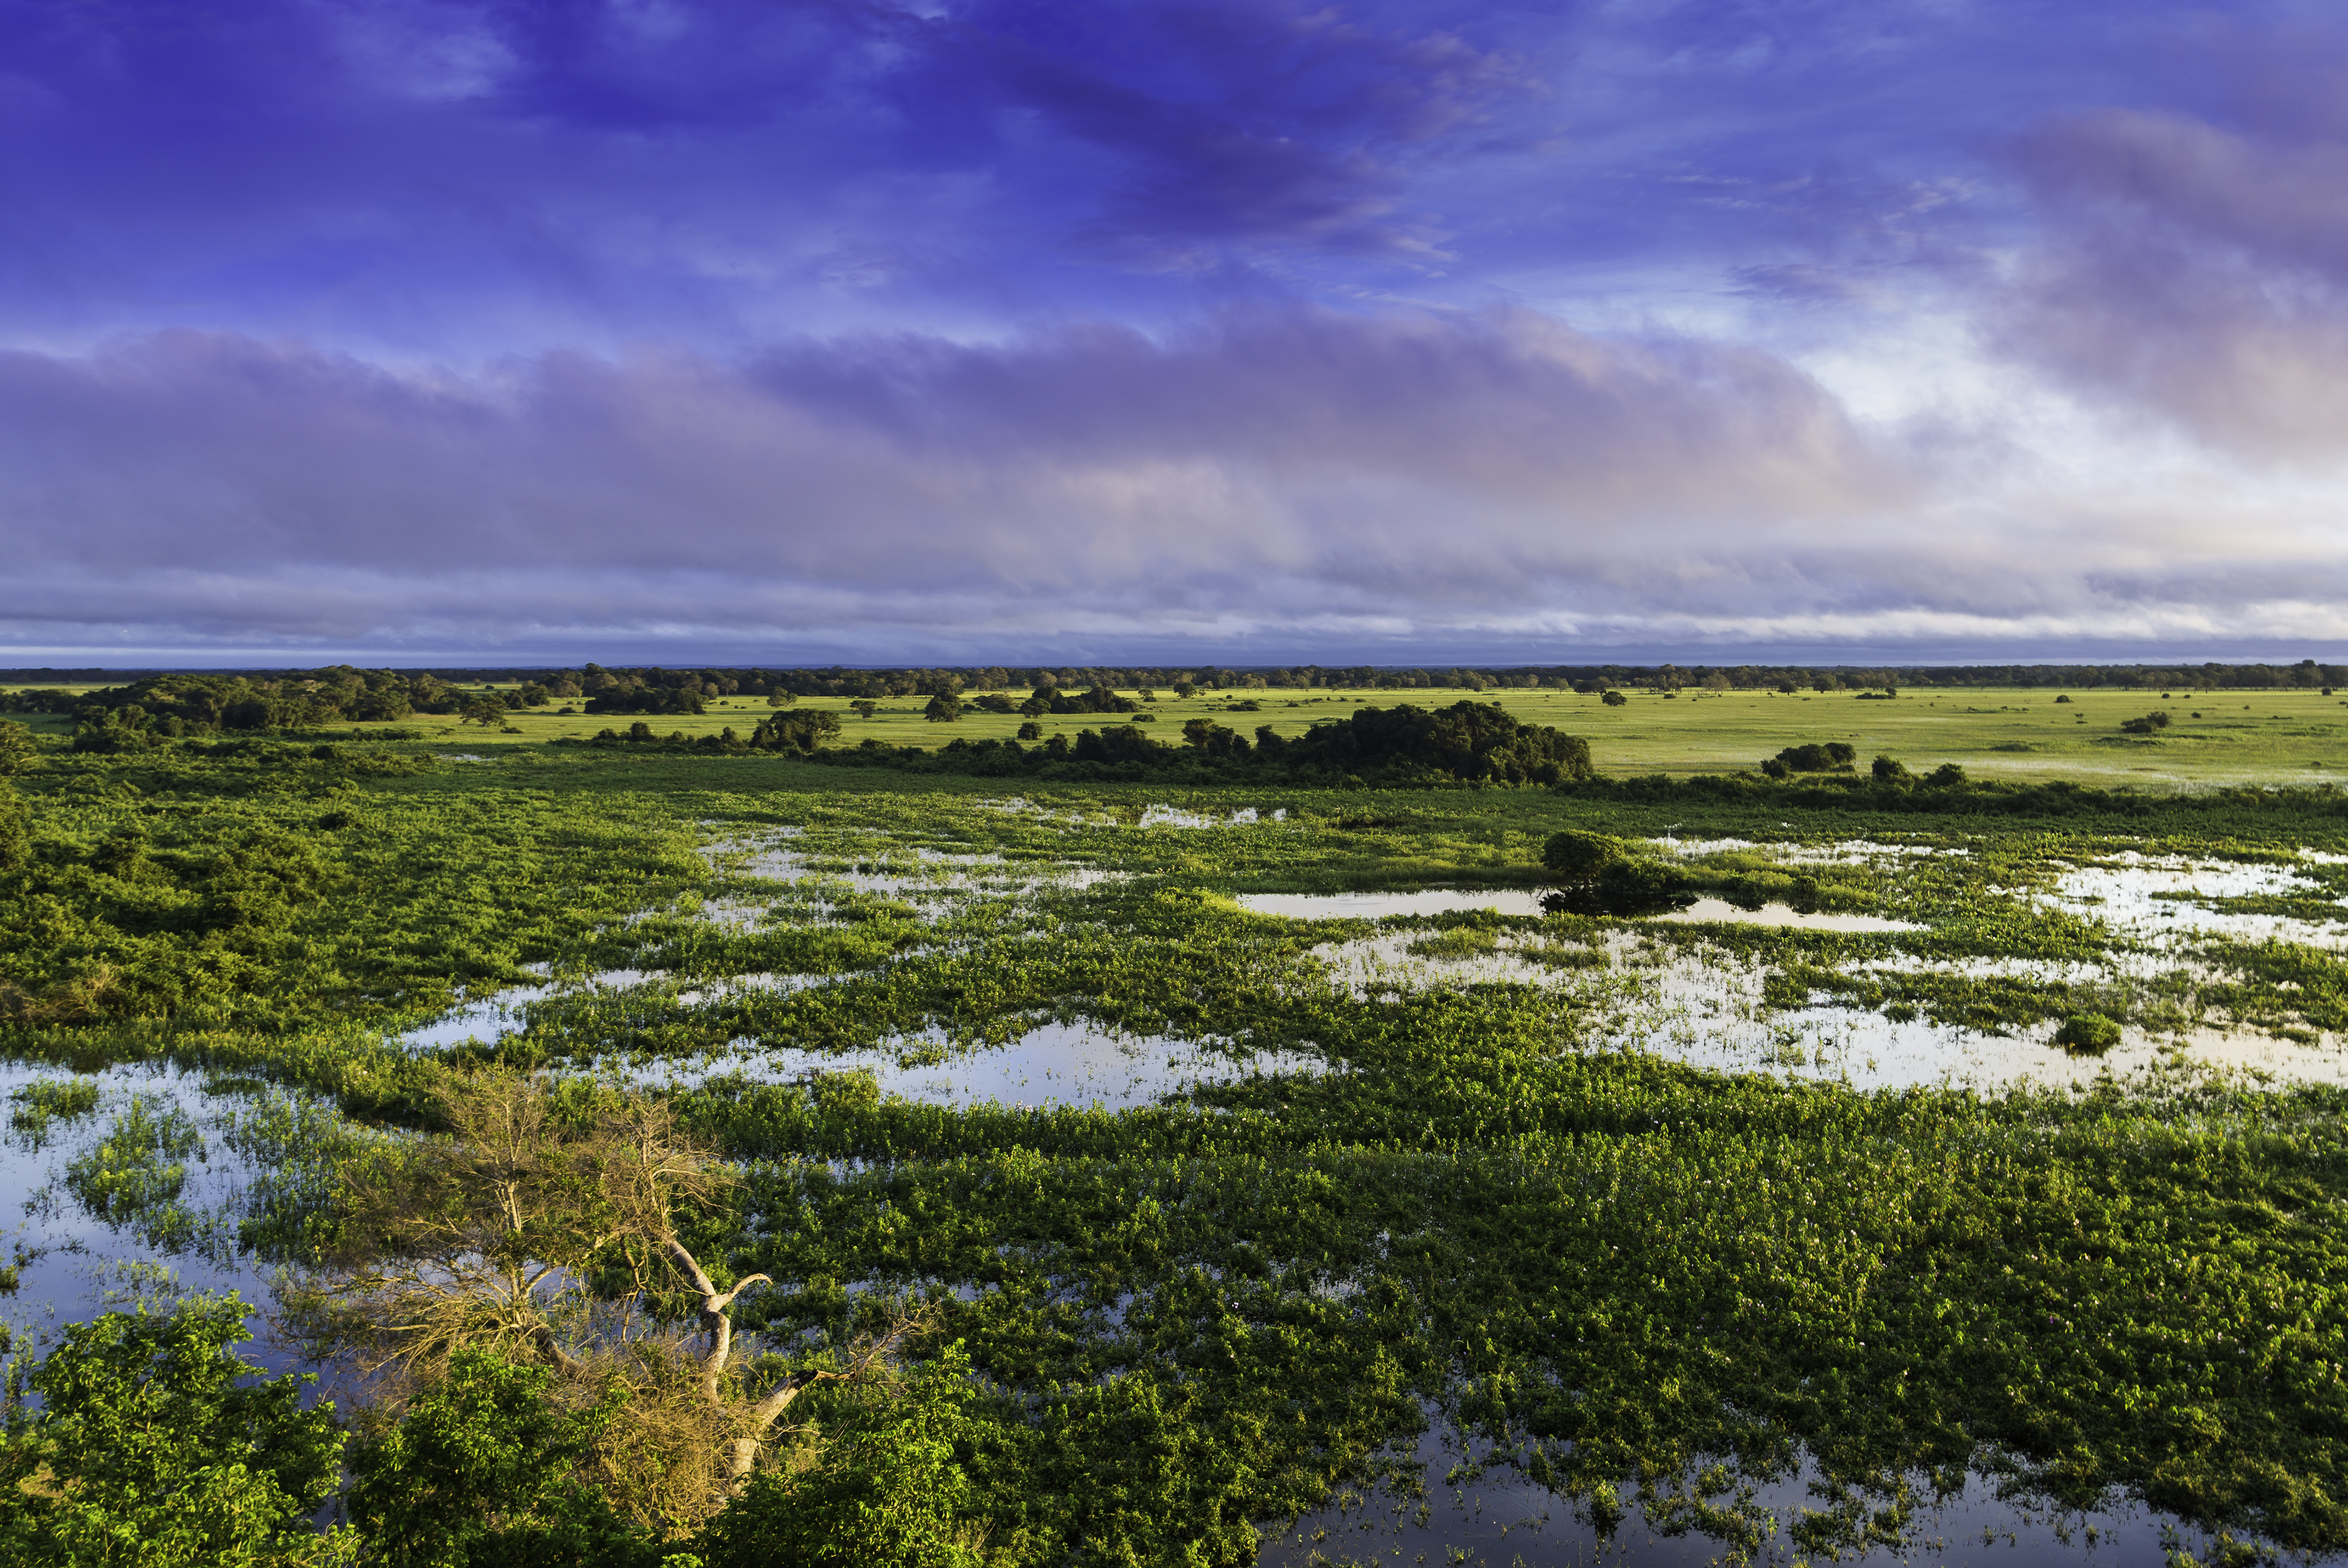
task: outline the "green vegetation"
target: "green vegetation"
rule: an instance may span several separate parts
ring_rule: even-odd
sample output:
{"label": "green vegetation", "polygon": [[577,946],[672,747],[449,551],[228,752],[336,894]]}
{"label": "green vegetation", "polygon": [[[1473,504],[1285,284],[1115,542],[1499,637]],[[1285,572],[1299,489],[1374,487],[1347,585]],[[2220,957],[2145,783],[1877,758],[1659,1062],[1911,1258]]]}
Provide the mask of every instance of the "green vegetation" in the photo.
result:
{"label": "green vegetation", "polygon": [[[497,1550],[561,1561],[747,1563],[776,1541],[810,1563],[1248,1563],[1263,1531],[1374,1482],[1410,1503],[1428,1419],[1472,1433],[1599,1528],[1641,1516],[1750,1557],[1773,1542],[1812,1555],[1904,1540],[1969,1472],[2064,1509],[2132,1497],[2187,1523],[2320,1556],[2348,1551],[2348,1253],[2340,1088],[2224,1078],[2162,1043],[2211,1029],[2288,1043],[2348,1032],[2348,969],[2335,945],[2209,923],[2163,934],[2066,887],[2148,857],[2238,872],[2247,892],[2144,903],[2200,918],[2336,923],[2348,884],[2348,795],[2316,786],[2134,795],[2012,772],[1973,782],[1913,738],[1949,696],[1900,678],[1896,697],[1684,688],[1676,698],[1504,688],[1418,713],[1398,744],[1487,758],[1542,730],[1587,733],[1604,776],[1498,788],[1323,789],[1259,754],[1196,786],[835,767],[780,748],[482,742],[475,763],[411,742],[208,736],[81,748],[53,727],[13,778],[23,849],[0,874],[0,1042],[15,1060],[72,1069],[13,1092],[16,1140],[58,1151],[61,1194],[134,1252],[243,1245],[345,1308],[304,1320],[340,1356],[385,1351],[383,1305],[429,1279],[464,1297],[400,1390],[352,1419],[348,1536],[396,1562]],[[189,1512],[187,1561],[277,1561],[359,1548],[301,1522],[338,1462],[288,1396],[230,1401],[223,1316],[105,1317],[24,1367],[5,1540],[64,1542],[56,1497],[161,1533],[160,1497],[212,1487],[206,1454],[243,1455],[233,1528]],[[1204,1068],[1134,1104],[938,1102],[900,1091],[1056,1028],[1197,1054]],[[2037,1081],[1992,1089],[1811,1069],[1825,1012],[1853,1026],[1956,1026],[2023,1053]],[[922,717],[932,698],[703,691],[694,737],[795,720],[880,701],[903,733],[1047,723],[1089,690]],[[1311,689],[1180,690],[1153,686],[1167,738],[1249,702],[1292,751],[1406,711]],[[1438,888],[1606,893],[1536,915],[1471,910],[1311,921],[1252,913],[1239,895]],[[174,1398],[203,1418],[100,1484],[46,1384],[72,1375],[94,1409]],[[1657,976],[1701,971],[1736,999],[1701,1029],[1744,1027],[1786,1055],[1709,1065],[1672,1046]],[[2141,696],[2034,694],[2031,712],[1944,720],[2084,755]],[[1652,922],[1622,910],[1694,899],[1879,918],[1876,928]],[[1625,769],[1606,724],[1733,749],[1729,770]],[[212,1075],[212,1111],[99,1081],[110,1065],[167,1062]],[[1771,780],[1752,759],[1829,742],[1818,703],[1851,703],[1840,764]],[[506,996],[512,1026],[426,1046],[401,1037],[453,1007]],[[619,1133],[683,1158],[687,1178],[614,1189]],[[197,1212],[198,1162],[237,1159],[256,1171],[219,1214]],[[1808,1466],[1820,1489],[1802,1512],[1766,1519],[1751,1490]],[[478,1197],[499,1181],[543,1199],[498,1240]],[[1332,952],[1385,944],[1422,969],[1351,971]],[[740,1338],[706,1395],[715,1314]],[[499,1161],[479,1115],[523,1105]]]}
{"label": "green vegetation", "polygon": [[242,1305],[232,1299],[197,1302],[174,1314],[116,1313],[67,1329],[63,1343],[36,1365],[12,1364],[5,1391],[5,1438],[0,1438],[0,1556],[10,1562],[83,1568],[129,1562],[160,1568],[349,1563],[356,1561],[355,1541],[341,1531],[321,1538],[308,1516],[336,1490],[343,1441],[331,1405],[304,1411],[297,1376],[248,1383],[252,1368],[232,1347],[250,1339]]}

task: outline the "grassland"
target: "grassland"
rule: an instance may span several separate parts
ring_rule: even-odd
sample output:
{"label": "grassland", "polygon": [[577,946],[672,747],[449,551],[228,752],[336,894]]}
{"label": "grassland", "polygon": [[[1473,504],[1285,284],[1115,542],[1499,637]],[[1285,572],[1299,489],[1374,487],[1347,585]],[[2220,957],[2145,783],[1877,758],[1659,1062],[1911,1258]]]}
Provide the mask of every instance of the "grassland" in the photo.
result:
{"label": "grassland", "polygon": [[[1202,717],[1248,733],[1265,724],[1286,738],[1362,706],[1443,705],[1464,699],[1498,703],[1518,717],[1589,738],[1601,772],[1682,776],[1749,769],[1787,745],[1835,739],[1853,746],[1863,760],[1887,753],[1919,771],[1953,761],[1977,777],[2022,780],[2056,778],[2152,789],[2320,780],[2326,771],[2348,772],[2348,699],[2307,689],[2194,693],[1908,688],[1890,701],[1852,694],[1630,690],[1624,706],[1609,707],[1593,695],[1514,689],[1200,693],[1186,700],[1161,690],[1146,710],[1159,738],[1178,742],[1183,721]],[[1025,719],[969,709],[951,725],[924,719],[925,697],[882,699],[870,719],[851,712],[845,698],[805,698],[802,708],[839,713],[842,741],[936,748],[951,738],[1011,739]],[[393,724],[347,727],[354,737],[386,729],[417,731],[446,749],[482,749],[586,739],[607,727],[626,730],[633,717],[561,713],[560,703],[514,712],[501,731],[424,714]],[[731,727],[745,735],[771,710],[761,697],[712,697],[705,714],[650,719],[658,733],[700,737]],[[2150,736],[2123,734],[2121,724],[2157,709],[2170,714],[2172,725]],[[1046,736],[1118,719],[1063,716],[1041,720]],[[70,733],[69,718],[28,715],[23,720],[46,734]]]}

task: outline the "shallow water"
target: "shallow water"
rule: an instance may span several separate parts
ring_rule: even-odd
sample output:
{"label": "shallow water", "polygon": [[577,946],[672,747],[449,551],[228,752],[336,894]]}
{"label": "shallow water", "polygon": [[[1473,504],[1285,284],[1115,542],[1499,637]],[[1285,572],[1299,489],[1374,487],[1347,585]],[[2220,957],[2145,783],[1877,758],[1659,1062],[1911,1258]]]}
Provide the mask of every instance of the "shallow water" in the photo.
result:
{"label": "shallow water", "polygon": [[1782,903],[1766,904],[1758,909],[1745,909],[1715,898],[1700,898],[1685,909],[1645,918],[1657,922],[1682,923],[1717,923],[1851,933],[1910,932],[1925,929],[1918,924],[1863,914],[1826,912],[1798,912]]}
{"label": "shallow water", "polygon": [[[23,1063],[0,1062],[0,1112],[15,1112],[22,1103],[7,1098],[33,1080],[77,1078],[98,1085],[102,1095],[95,1111],[67,1120],[54,1120],[41,1145],[11,1126],[0,1144],[0,1191],[12,1199],[0,1212],[0,1243],[20,1268],[17,1289],[0,1298],[0,1317],[21,1349],[46,1346],[62,1326],[142,1300],[170,1300],[179,1293],[236,1290],[251,1304],[268,1300],[268,1271],[235,1252],[232,1213],[241,1195],[261,1172],[224,1138],[224,1118],[245,1103],[240,1096],[208,1093],[202,1077],[167,1067],[121,1067],[83,1076]],[[108,1137],[134,1094],[154,1106],[173,1105],[188,1114],[202,1134],[201,1153],[187,1156],[180,1203],[201,1222],[213,1218],[187,1246],[155,1245],[129,1224],[113,1224],[87,1210],[67,1185],[67,1166]],[[246,1354],[279,1371],[294,1365],[290,1357],[258,1345],[246,1346]]]}
{"label": "shallow water", "polygon": [[1135,826],[1141,828],[1170,827],[1184,829],[1209,829],[1285,821],[1286,809],[1276,809],[1267,814],[1260,814],[1256,808],[1242,808],[1225,816],[1185,810],[1164,805],[1152,805],[1144,810]]}
{"label": "shallow water", "polygon": [[[922,847],[875,847],[851,854],[801,851],[782,846],[800,835],[794,830],[788,833],[721,840],[701,846],[700,854],[721,873],[808,887],[842,886],[858,893],[901,898],[916,904],[945,903],[973,894],[1005,896],[1080,889],[1123,878],[1125,874],[1058,861],[1009,859],[998,853],[953,853]],[[705,917],[726,924],[753,924],[766,905],[725,899],[705,907]]]}
{"label": "shallow water", "polygon": [[572,981],[510,987],[489,996],[464,1004],[436,1019],[399,1033],[393,1042],[412,1052],[442,1049],[469,1042],[493,1044],[503,1037],[522,1032],[527,1026],[526,1004],[557,995],[576,995],[599,990],[619,991],[647,981],[666,978],[664,971],[613,969],[594,972]]}
{"label": "shallow water", "polygon": [[2035,901],[2088,919],[2097,919],[2131,939],[2172,948],[2202,937],[2216,936],[2255,942],[2272,940],[2326,949],[2348,948],[2348,905],[2321,923],[2293,917],[2214,910],[2187,898],[2157,898],[2156,894],[2188,894],[2212,899],[2264,896],[2306,896],[2324,891],[2290,866],[2194,861],[2170,857],[2149,857],[2131,851],[2112,858],[2116,861],[2061,872],[2052,892],[2032,895]]}
{"label": "shallow water", "polygon": [[[948,1048],[942,1037],[934,1034],[895,1041],[865,1052],[834,1053],[747,1045],[742,1053],[756,1077],[787,1081],[821,1072],[870,1070],[884,1095],[956,1109],[992,1103],[1020,1109],[1053,1105],[1120,1109],[1151,1104],[1206,1084],[1230,1081],[1256,1074],[1316,1073],[1326,1069],[1319,1058],[1289,1050],[1236,1055],[1216,1046],[1155,1036],[1121,1036],[1086,1023],[1041,1025],[1004,1047],[953,1051],[935,1063],[907,1059]],[[710,1076],[711,1068],[690,1068],[695,1078]]]}
{"label": "shallow water", "polygon": [[[1846,1083],[1860,1088],[1961,1087],[1991,1093],[2019,1083],[2060,1088],[2193,1068],[2261,1073],[2285,1082],[2348,1083],[2348,1044],[2329,1038],[2305,1045],[2250,1031],[2199,1030],[2176,1038],[2128,1026],[2119,1045],[2102,1057],[2076,1057],[2054,1045],[2051,1021],[1998,1035],[1920,1017],[1906,1022],[1816,997],[1812,1006],[1787,1011],[1766,1006],[1762,989],[1771,963],[1750,954],[1704,944],[1685,947],[1653,943],[1633,927],[1607,934],[1604,968],[1558,967],[1537,961],[1529,944],[1506,941],[1488,953],[1455,957],[1412,954],[1409,945],[1428,934],[1404,933],[1315,947],[1332,979],[1361,997],[1478,984],[1516,984],[1554,989],[1572,998],[1574,1037],[1566,1049],[1648,1051],[1715,1070]],[[1853,965],[1852,969],[1935,970],[2077,980],[2125,978],[2122,964],[2138,964],[2146,975],[2158,965],[2116,956],[2114,968],[2000,959],[1935,961],[1893,955]]]}
{"label": "shallow water", "polygon": [[1715,853],[1761,849],[1768,851],[1771,859],[1791,864],[1862,864],[1883,859],[1964,856],[1971,852],[1963,848],[1890,844],[1860,839],[1818,844],[1760,841],[1731,837],[1710,840],[1678,840],[1667,837],[1646,841],[1683,858],[1696,858]]}
{"label": "shallow water", "polygon": [[[1653,1564],[1657,1568],[1708,1568],[1725,1555],[1722,1543],[1694,1532],[1670,1538],[1655,1533],[1633,1505],[1611,1541],[1577,1519],[1571,1502],[1498,1465],[1474,1480],[1447,1480],[1462,1453],[1456,1430],[1437,1420],[1416,1446],[1429,1516],[1416,1520],[1416,1500],[1404,1506],[1380,1491],[1354,1510],[1323,1509],[1280,1530],[1266,1524],[1257,1568],[1299,1568],[1331,1560],[1456,1565],[1465,1568],[1599,1568],[1600,1563]],[[2084,1514],[2053,1514],[2002,1502],[1986,1479],[1969,1474],[1963,1491],[1938,1507],[1919,1507],[1910,1542],[1836,1560],[1844,1563],[1900,1564],[1904,1568],[2067,1568],[2084,1562],[2096,1568],[2167,1568],[2162,1532],[2169,1528],[2189,1547],[2202,1544],[2198,1532],[2178,1527],[2175,1519],[2122,1502]],[[1755,1563],[1782,1568],[1805,1559],[1781,1531],[1803,1508],[1819,1506],[1807,1491],[1812,1473],[1806,1465],[1801,1473],[1756,1489],[1756,1501],[1777,1520],[1780,1532],[1765,1542]]]}
{"label": "shallow water", "polygon": [[[1252,913],[1298,919],[1379,919],[1398,916],[1424,916],[1470,910],[1489,910],[1505,915],[1539,917],[1547,913],[1541,904],[1544,890],[1424,890],[1413,892],[1372,892],[1324,894],[1242,893],[1234,901]],[[1670,923],[1722,923],[1846,932],[1904,932],[1924,929],[1919,925],[1867,915],[1823,912],[1801,913],[1780,903],[1748,911],[1718,899],[1704,898],[1684,910],[1640,918]]]}

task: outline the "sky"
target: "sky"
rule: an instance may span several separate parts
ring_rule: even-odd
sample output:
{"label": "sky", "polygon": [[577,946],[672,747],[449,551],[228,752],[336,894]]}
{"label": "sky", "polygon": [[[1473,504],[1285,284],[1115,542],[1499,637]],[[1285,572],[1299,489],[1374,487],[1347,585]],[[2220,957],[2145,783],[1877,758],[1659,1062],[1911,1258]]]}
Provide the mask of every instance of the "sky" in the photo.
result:
{"label": "sky", "polygon": [[2336,656],[2348,648],[2348,8],[2333,0],[1593,0],[1547,5],[695,0],[0,0],[0,663],[725,662],[1858,662]]}

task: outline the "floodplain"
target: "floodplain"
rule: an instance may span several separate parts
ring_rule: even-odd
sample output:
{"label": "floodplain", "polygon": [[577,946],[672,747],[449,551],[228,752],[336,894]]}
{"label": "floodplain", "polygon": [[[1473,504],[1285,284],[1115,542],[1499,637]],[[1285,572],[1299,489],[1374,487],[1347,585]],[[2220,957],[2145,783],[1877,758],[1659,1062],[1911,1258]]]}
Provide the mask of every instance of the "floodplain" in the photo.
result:
{"label": "floodplain", "polygon": [[[843,1343],[877,1297],[933,1302],[926,1351],[960,1341],[978,1394],[959,1451],[990,1562],[1022,1563],[2217,1562],[2322,1561],[2348,1551],[2348,797],[2326,787],[2348,708],[2310,692],[2191,694],[2148,746],[2107,744],[2146,694],[1476,694],[1588,738],[1603,774],[1663,776],[1654,789],[1347,789],[1033,783],[551,744],[601,722],[521,712],[504,731],[91,755],[48,746],[18,779],[34,855],[1,922],[12,1233],[5,1312],[20,1353],[105,1305],[228,1282],[258,1299],[335,1219],[339,1170],[431,1132],[434,1098],[485,1071],[633,1085],[662,1096],[742,1172],[740,1202],[695,1233],[727,1279],[769,1274],[736,1319],[784,1347]],[[1910,766],[2143,788],[2060,805],[1900,811],[1875,797],[1681,789],[1799,742],[1842,738]],[[1542,846],[1565,829],[1614,835],[1704,895],[1644,916],[1551,913]],[[1253,694],[1252,725],[1468,694]],[[1241,693],[1161,704],[1158,724],[1223,712]],[[869,722],[935,745],[917,709]],[[741,724],[721,698],[681,730]]]}

